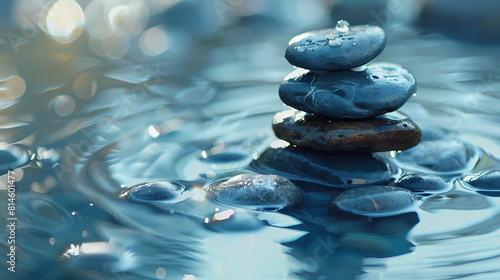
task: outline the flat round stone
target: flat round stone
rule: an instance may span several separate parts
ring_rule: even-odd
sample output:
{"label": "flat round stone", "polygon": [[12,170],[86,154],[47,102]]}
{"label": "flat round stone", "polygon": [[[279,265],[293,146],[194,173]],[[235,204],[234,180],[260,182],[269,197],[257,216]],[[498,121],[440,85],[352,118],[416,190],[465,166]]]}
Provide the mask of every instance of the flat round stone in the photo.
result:
{"label": "flat round stone", "polygon": [[393,162],[401,168],[428,174],[436,174],[441,176],[460,175],[465,174],[473,169],[483,157],[484,151],[476,145],[466,142],[455,136],[431,130],[424,130],[422,140],[418,145],[414,147],[396,154],[395,157],[389,157]]}
{"label": "flat round stone", "polygon": [[441,193],[449,191],[453,188],[453,182],[445,179],[439,176],[429,175],[409,175],[400,179],[397,185],[398,187],[410,190],[410,191],[418,193]]}
{"label": "flat round stone", "polygon": [[381,184],[393,181],[398,172],[394,167],[376,158],[371,154],[367,153],[345,152],[321,151],[305,148],[288,147],[269,148],[253,163],[253,167],[266,173],[279,174],[289,179],[308,181],[318,183],[323,185],[339,187],[351,187],[369,184]]}
{"label": "flat round stone", "polygon": [[466,183],[465,187],[476,191],[479,193],[489,195],[487,194],[492,194],[495,196],[500,196],[500,171],[496,170],[488,170],[490,171],[485,171],[473,173],[463,178],[463,182]]}
{"label": "flat round stone", "polygon": [[241,174],[233,177],[228,180],[211,186],[208,190],[215,195],[218,201],[234,205],[245,207],[250,207],[255,210],[262,209],[281,209],[288,206],[295,206],[302,203],[305,197],[304,191],[288,180],[282,177],[274,175]]}
{"label": "flat round stone", "polygon": [[285,104],[294,108],[311,113],[315,113],[339,119],[360,119],[372,117],[396,110],[402,106],[416,91],[417,87],[415,79],[409,71],[399,65],[388,63],[374,63],[367,66],[366,70],[359,72],[352,71],[332,72],[316,72],[303,69],[298,69],[288,75],[279,88],[279,96]]}
{"label": "flat round stone", "polygon": [[186,189],[181,185],[177,183],[165,182],[153,182],[149,183],[146,183],[133,186],[124,191],[119,196],[137,202],[152,202],[177,203],[185,200],[189,198],[188,196],[184,195]]}
{"label": "flat round stone", "polygon": [[352,26],[345,32],[340,32],[334,28],[306,32],[302,34],[295,36],[289,43],[285,53],[285,57],[291,65],[307,69],[325,71],[339,71],[346,70],[366,64],[378,56],[384,50],[386,43],[386,37],[384,31],[380,27],[367,25],[360,26]]}
{"label": "flat round stone", "polygon": [[289,110],[275,114],[273,121],[273,129],[277,137],[297,146],[308,147],[318,150],[335,151],[375,152],[397,150],[404,150],[412,147],[418,144],[422,137],[422,133],[419,127],[405,115],[398,113],[391,113],[373,118],[353,121],[354,120],[333,120],[327,117],[306,113],[302,111],[293,110]]}
{"label": "flat round stone", "polygon": [[386,186],[366,186],[364,187],[352,188],[340,194],[330,205],[330,210],[335,213],[339,213],[346,212],[352,214],[375,217],[382,217],[398,215],[412,211],[415,202],[419,201],[418,197],[410,191],[402,188]]}

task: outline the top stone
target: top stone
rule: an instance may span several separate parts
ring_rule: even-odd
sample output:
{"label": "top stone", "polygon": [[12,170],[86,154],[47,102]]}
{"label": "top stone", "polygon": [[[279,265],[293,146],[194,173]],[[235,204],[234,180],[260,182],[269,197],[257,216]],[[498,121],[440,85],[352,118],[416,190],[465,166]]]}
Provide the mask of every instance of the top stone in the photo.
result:
{"label": "top stone", "polygon": [[386,37],[384,32],[380,27],[367,25],[357,26],[336,28],[319,30],[303,33],[294,37],[290,41],[285,53],[285,57],[289,63],[295,66],[307,69],[323,71],[343,71],[363,65],[369,62],[378,56],[384,50],[386,43]]}

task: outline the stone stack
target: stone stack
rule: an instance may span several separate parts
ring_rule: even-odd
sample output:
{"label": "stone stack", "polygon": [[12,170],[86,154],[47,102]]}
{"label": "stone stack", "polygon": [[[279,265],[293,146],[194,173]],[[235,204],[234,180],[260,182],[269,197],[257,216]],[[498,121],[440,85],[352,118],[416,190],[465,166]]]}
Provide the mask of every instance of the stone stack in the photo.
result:
{"label": "stone stack", "polygon": [[369,63],[382,52],[386,44],[386,35],[380,27],[366,25],[350,27],[346,21],[339,21],[335,28],[308,32],[298,35],[291,40],[286,50],[285,57],[290,63],[298,68],[287,76],[280,87],[279,94],[282,101],[294,109],[276,113],[273,122],[273,129],[277,137],[283,140],[279,143],[275,143],[258,158],[254,166],[261,171],[273,174],[281,174],[290,179],[304,180],[332,186],[348,187],[372,184],[384,184],[395,180],[399,173],[399,168],[371,153],[378,152],[404,150],[413,147],[421,141],[422,133],[419,127],[405,115],[394,111],[401,107],[416,91],[417,85],[414,76],[407,70],[399,65],[388,63]]}
{"label": "stone stack", "polygon": [[338,21],[336,28],[307,32],[294,37],[289,43],[285,57],[291,64],[299,68],[288,75],[280,86],[279,93],[281,100],[287,105],[296,109],[277,113],[273,121],[273,129],[277,137],[295,146],[327,151],[376,152],[408,149],[418,144],[422,136],[421,130],[412,120],[400,113],[390,113],[401,107],[416,91],[417,86],[414,76],[406,69],[399,65],[388,63],[373,63],[366,65],[382,52],[386,44],[386,35],[380,27],[366,25],[350,27],[346,21]]}

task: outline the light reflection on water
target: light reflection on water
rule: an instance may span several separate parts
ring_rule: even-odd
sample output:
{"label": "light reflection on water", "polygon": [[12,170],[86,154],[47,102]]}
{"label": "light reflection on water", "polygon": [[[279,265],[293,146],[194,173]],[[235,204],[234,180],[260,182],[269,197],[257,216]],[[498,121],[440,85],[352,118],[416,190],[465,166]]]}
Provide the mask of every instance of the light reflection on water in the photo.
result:
{"label": "light reflection on water", "polygon": [[[491,279],[498,276],[500,198],[476,194],[454,181],[454,188],[446,193],[427,197],[416,213],[378,220],[345,220],[328,214],[327,205],[342,190],[323,187],[315,183],[296,181],[308,194],[303,208],[260,213],[218,203],[202,189],[207,184],[230,174],[255,172],[248,167],[275,139],[270,128],[274,113],[284,108],[277,94],[280,81],[292,70],[282,57],[287,41],[300,31],[327,26],[328,19],[324,1],[297,1],[295,6],[281,0],[272,4],[261,1],[253,5],[237,1],[82,1],[62,0],[51,4],[26,5],[27,1],[17,1],[13,12],[20,25],[26,27],[25,19],[34,19],[32,33],[12,27],[14,36],[3,38],[0,47],[0,157],[2,174],[9,169],[16,171],[17,209],[18,272],[13,276],[2,261],[0,274],[2,279],[350,279],[401,279],[410,275],[415,279],[441,279],[459,277],[474,279]],[[477,157],[460,156],[460,144],[439,147],[436,151],[450,152],[459,165],[466,164],[460,172],[431,171],[454,180],[473,170],[499,168],[499,81],[497,47],[464,45],[435,35],[421,36],[406,28],[394,26],[387,29],[389,40],[387,48],[378,60],[399,63],[412,70],[419,82],[419,92],[402,109],[422,128],[433,133],[442,132],[477,149]],[[152,181],[180,181],[188,188],[191,198],[175,204],[163,202],[144,204],[118,199],[119,193],[127,187]],[[2,175],[0,185],[2,217],[7,217],[6,175]],[[6,229],[1,227],[0,254],[7,255]],[[431,172],[426,168],[409,168],[417,159],[406,164],[406,173]],[[63,17],[57,9],[69,9],[83,18]]]}

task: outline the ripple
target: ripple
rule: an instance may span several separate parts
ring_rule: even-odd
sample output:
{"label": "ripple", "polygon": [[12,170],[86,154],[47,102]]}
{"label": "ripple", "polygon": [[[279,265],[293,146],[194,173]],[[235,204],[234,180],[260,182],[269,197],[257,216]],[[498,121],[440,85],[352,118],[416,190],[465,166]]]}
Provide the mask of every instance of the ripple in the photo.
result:
{"label": "ripple", "polygon": [[26,146],[19,144],[3,145],[2,146],[0,142],[0,175],[6,174],[9,170],[13,170],[22,166],[28,163],[30,159],[30,155],[29,150]]}

